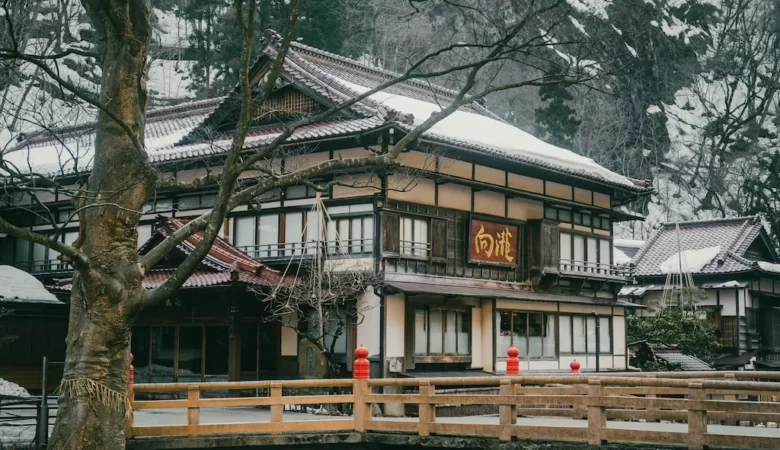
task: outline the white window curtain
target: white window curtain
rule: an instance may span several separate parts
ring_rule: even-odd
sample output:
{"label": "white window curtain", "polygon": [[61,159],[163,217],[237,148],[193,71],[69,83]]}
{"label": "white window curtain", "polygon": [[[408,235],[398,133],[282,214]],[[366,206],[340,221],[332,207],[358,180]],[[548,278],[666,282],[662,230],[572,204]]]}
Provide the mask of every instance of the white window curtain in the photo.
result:
{"label": "white window curtain", "polygon": [[587,240],[587,271],[592,273],[595,272],[598,265],[598,241],[596,238],[588,237]]}
{"label": "white window curtain", "polygon": [[572,353],[572,337],[571,316],[561,315],[559,318],[559,331],[560,329],[559,348],[561,353]]}
{"label": "white window curtain", "polygon": [[236,247],[253,257],[258,257],[260,256],[255,248],[256,217],[240,217],[235,219],[235,234],[233,242]]}
{"label": "white window curtain", "polygon": [[582,270],[585,259],[585,238],[579,235],[575,235],[573,239],[573,261],[574,259],[575,270]]}
{"label": "white window curtain", "polygon": [[423,256],[428,256],[428,220],[422,219],[404,217],[401,222],[401,253],[406,255]]}
{"label": "white window curtain", "polygon": [[572,256],[572,249],[571,234],[560,232],[560,255],[562,267],[563,270],[572,270],[571,264]]}
{"label": "white window curtain", "polygon": [[600,273],[608,273],[611,264],[612,244],[609,240],[602,239],[600,242],[599,257],[600,269],[601,269]]}
{"label": "white window curtain", "polygon": [[276,214],[260,216],[258,221],[259,237],[258,241],[260,257],[273,257],[278,256],[279,228],[279,216]]}
{"label": "white window curtain", "polygon": [[302,251],[303,231],[303,222],[304,212],[285,213],[285,247],[284,254],[287,256],[300,255]]}

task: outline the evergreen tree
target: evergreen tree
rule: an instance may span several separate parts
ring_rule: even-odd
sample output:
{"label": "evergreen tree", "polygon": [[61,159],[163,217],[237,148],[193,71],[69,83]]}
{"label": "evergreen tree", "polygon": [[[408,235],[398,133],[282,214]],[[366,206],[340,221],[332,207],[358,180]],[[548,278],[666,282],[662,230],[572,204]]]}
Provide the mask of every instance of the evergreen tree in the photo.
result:
{"label": "evergreen tree", "polygon": [[744,185],[744,189],[747,195],[747,212],[751,214],[760,215],[768,224],[775,249],[780,249],[780,153],[772,152],[771,155],[763,155],[758,158],[758,172],[764,176],[747,178]]}
{"label": "evergreen tree", "polygon": [[[575,135],[580,125],[581,121],[577,119],[575,110],[567,104],[573,97],[564,83],[541,86],[539,90],[539,95],[542,101],[548,102],[545,106],[535,109],[535,116],[538,132],[549,143],[567,148],[571,148],[571,140]],[[552,66],[549,73],[553,77],[561,75],[562,70],[557,66]]]}

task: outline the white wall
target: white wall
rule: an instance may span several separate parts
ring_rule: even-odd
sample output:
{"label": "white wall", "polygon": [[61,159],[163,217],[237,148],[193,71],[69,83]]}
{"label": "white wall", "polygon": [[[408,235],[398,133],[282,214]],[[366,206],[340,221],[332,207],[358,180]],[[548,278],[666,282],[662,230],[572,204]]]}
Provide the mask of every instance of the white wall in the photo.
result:
{"label": "white wall", "polygon": [[481,329],[482,367],[485,372],[494,372],[493,340],[493,325],[494,317],[492,301],[490,300],[482,300],[481,305]]}
{"label": "white wall", "polygon": [[613,354],[618,355],[626,355],[626,349],[625,334],[626,330],[625,317],[623,316],[613,316],[612,320],[613,328]]}
{"label": "white wall", "polygon": [[[386,357],[404,357],[405,343],[405,298],[403,294],[387,295],[385,299],[387,324],[386,325]],[[378,352],[378,348],[374,351]]]}
{"label": "white wall", "polygon": [[362,321],[357,326],[356,346],[362,345],[369,351],[369,355],[378,355],[380,351],[380,341],[379,337],[381,324],[380,298],[373,293],[373,287],[369,286],[363,294],[358,298],[357,305],[358,310],[362,316]]}
{"label": "white wall", "polygon": [[298,352],[298,341],[299,341],[297,333],[294,328],[289,327],[294,326],[298,319],[296,313],[292,313],[283,316],[282,319],[283,324],[281,328],[281,356],[297,356]]}
{"label": "white wall", "polygon": [[483,339],[482,328],[482,311],[480,307],[472,308],[471,325],[472,323],[471,346],[471,353],[472,359],[471,368],[483,368],[483,350],[482,343]]}

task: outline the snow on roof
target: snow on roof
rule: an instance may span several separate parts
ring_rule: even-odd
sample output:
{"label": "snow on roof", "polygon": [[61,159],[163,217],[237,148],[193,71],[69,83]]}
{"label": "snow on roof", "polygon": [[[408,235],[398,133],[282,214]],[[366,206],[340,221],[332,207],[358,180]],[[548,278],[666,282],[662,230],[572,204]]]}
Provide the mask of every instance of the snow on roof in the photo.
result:
{"label": "snow on roof", "polygon": [[[431,127],[424,135],[435,139],[441,138],[490,149],[508,156],[521,156],[542,165],[550,164],[567,169],[572,172],[584,172],[610,182],[625,186],[637,187],[632,181],[599,165],[591,159],[562,148],[549,144],[514,126],[486,116],[466,111],[457,110]],[[372,101],[404,114],[411,114],[414,119],[414,126],[419,126],[433,114],[444,109],[440,105],[404,96],[379,91],[368,98]],[[358,94],[366,93],[370,89],[339,79],[333,80]]]}
{"label": "snow on roof", "polygon": [[757,263],[760,269],[767,272],[778,273],[780,273],[780,264],[762,261],[757,261]]}
{"label": "snow on roof", "polygon": [[613,244],[615,247],[640,248],[644,245],[645,241],[641,240],[625,239],[617,239],[617,238],[613,240]]}
{"label": "snow on roof", "polygon": [[4,379],[0,378],[0,397],[5,397],[26,398],[31,397],[27,390],[15,383]]}
{"label": "snow on roof", "polygon": [[613,261],[615,265],[622,265],[631,263],[632,259],[616,246],[613,248],[614,256]]}
{"label": "snow on roof", "polygon": [[684,250],[681,252],[676,252],[668,257],[665,261],[661,263],[659,267],[662,273],[697,272],[701,270],[704,266],[708,264],[720,253],[721,249],[720,245],[698,249]]}
{"label": "snow on roof", "polygon": [[50,293],[38,279],[28,273],[14,267],[6,265],[0,265],[0,301],[24,302],[45,303],[61,303],[54,295]]}

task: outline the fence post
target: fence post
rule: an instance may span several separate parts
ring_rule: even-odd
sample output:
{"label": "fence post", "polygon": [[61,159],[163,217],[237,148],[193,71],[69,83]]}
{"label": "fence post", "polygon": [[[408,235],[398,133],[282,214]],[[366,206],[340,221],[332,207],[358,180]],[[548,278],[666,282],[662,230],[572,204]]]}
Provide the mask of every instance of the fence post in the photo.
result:
{"label": "fence post", "polygon": [[707,432],[707,426],[706,411],[703,404],[704,398],[704,394],[703,387],[701,382],[690,382],[688,386],[688,437],[687,442],[689,450],[702,450],[704,447],[704,436]]}
{"label": "fence post", "polygon": [[[736,401],[738,397],[734,394],[725,394],[723,397],[724,401]],[[736,376],[732,373],[727,373],[723,375],[725,381],[736,381]],[[734,426],[738,424],[736,421],[728,420],[721,422],[726,425]]]}
{"label": "fence post", "polygon": [[[270,397],[272,398],[273,402],[270,408],[270,423],[279,423],[283,422],[284,405],[282,401],[283,392],[282,383],[280,382],[272,382],[270,385]],[[272,434],[280,434],[283,432],[272,429]]]}
{"label": "fence post", "polygon": [[46,448],[48,443],[49,414],[48,410],[47,385],[47,371],[48,361],[47,356],[43,356],[42,363],[42,381],[41,400],[39,412],[39,419],[37,423],[36,438],[36,442],[37,448]]}
{"label": "fence post", "polygon": [[588,443],[595,446],[604,445],[606,441],[603,437],[603,431],[606,427],[606,414],[605,409],[602,405],[603,387],[600,380],[589,378],[588,383]]}
{"label": "fence post", "polygon": [[[648,413],[647,421],[660,422],[659,413],[659,408],[654,405],[649,405],[647,409]],[[646,387],[646,389],[652,390],[652,393],[646,395],[646,398],[653,399],[657,398],[657,394],[655,392],[656,387],[655,386],[651,387]],[[647,374],[647,378],[656,378],[656,375],[651,373],[652,374]]]}
{"label": "fence post", "polygon": [[513,397],[510,404],[507,404],[505,397],[513,396],[514,393],[510,379],[505,378],[500,381],[499,395],[501,396],[502,400],[499,406],[499,418],[500,424],[499,439],[503,441],[507,441],[511,440],[514,431],[513,427],[517,422],[516,401]]}
{"label": "fence post", "polygon": [[[419,405],[419,419],[420,423],[419,428],[419,436],[430,436],[430,424],[435,422],[436,411],[435,410],[435,405],[422,399]],[[419,386],[419,396],[431,396],[435,395],[435,386],[430,385],[430,381],[422,380]]]}
{"label": "fence post", "polygon": [[365,397],[370,393],[367,379],[368,380],[370,376],[370,368],[369,361],[366,359],[369,354],[368,350],[361,344],[355,351],[356,359],[353,364],[353,391],[354,401],[353,416],[355,423],[355,430],[362,433],[366,431],[366,421],[371,419],[371,413],[370,404],[367,403]]}
{"label": "fence post", "polygon": [[188,387],[188,409],[187,413],[188,436],[193,437],[199,435],[199,429],[200,409],[199,405],[200,395],[199,385],[195,384],[190,384]]}
{"label": "fence post", "polygon": [[128,404],[127,406],[129,409],[126,414],[125,435],[126,438],[132,438],[132,429],[134,422],[134,412],[132,406],[134,399],[134,367],[132,363],[134,359],[133,353],[130,353],[129,379],[128,380],[128,391],[127,396],[128,400]]}

